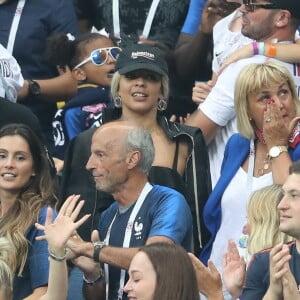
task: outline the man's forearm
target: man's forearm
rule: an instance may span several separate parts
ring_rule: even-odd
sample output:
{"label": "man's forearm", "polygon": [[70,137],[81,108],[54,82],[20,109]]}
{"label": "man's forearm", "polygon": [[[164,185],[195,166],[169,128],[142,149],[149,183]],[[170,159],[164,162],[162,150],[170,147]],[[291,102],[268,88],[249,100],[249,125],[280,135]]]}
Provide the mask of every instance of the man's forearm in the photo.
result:
{"label": "man's forearm", "polygon": [[[67,101],[76,94],[77,90],[77,82],[72,78],[70,74],[65,74],[51,79],[35,80],[39,84],[40,88],[40,95],[36,96],[36,101],[48,102]],[[18,96],[18,102],[26,102],[27,98],[30,98],[29,91],[29,85],[27,79],[24,82],[23,88],[19,91]]]}
{"label": "man's forearm", "polygon": [[[179,76],[184,77],[191,74],[195,73],[200,64],[206,62],[208,53],[211,52],[212,46],[212,34],[203,32],[200,28],[194,36],[182,33],[181,32],[182,38],[182,42],[180,39],[174,52],[174,55],[176,63],[176,69]],[[199,63],[194,64],[198,61]]]}
{"label": "man's forearm", "polygon": [[[99,261],[102,263],[107,263],[107,264],[116,266],[123,269],[128,269],[132,259],[134,255],[138,252],[139,248],[126,248],[106,246],[101,249],[101,250],[99,254]],[[82,244],[81,249],[76,249],[79,253],[79,254],[89,258],[93,259],[94,251],[94,247],[92,243],[88,242]]]}
{"label": "man's forearm", "polygon": [[107,246],[103,248],[102,249],[100,253],[100,261],[104,263],[106,263],[110,265],[114,265],[120,268],[124,269],[128,269],[132,259],[134,255],[138,252],[138,248],[120,248]]}

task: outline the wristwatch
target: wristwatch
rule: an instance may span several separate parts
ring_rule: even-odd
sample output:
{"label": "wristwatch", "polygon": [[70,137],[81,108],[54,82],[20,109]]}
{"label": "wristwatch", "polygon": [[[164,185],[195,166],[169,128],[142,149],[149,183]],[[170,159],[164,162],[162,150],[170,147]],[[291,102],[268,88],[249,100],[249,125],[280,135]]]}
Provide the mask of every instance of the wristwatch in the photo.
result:
{"label": "wristwatch", "polygon": [[99,257],[100,252],[102,248],[106,246],[106,245],[105,241],[98,241],[93,243],[94,249],[93,258],[95,262],[100,262]]}
{"label": "wristwatch", "polygon": [[270,158],[275,158],[279,156],[282,152],[288,152],[288,148],[285,146],[274,146],[268,151],[270,152],[268,154]]}
{"label": "wristwatch", "polygon": [[29,95],[37,97],[35,96],[37,96],[41,94],[41,89],[39,83],[33,80],[30,79],[26,81],[28,81],[28,89]]}

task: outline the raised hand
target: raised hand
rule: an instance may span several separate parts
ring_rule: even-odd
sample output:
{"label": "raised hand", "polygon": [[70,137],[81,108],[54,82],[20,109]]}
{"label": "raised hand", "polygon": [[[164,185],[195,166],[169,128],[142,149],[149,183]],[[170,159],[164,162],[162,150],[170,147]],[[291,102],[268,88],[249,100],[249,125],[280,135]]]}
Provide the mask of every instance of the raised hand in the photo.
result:
{"label": "raised hand", "polygon": [[37,223],[35,225],[37,229],[44,231],[45,234],[36,238],[38,240],[47,240],[49,245],[50,249],[64,248],[69,238],[73,235],[77,228],[83,224],[91,215],[86,215],[77,221],[76,220],[81,209],[84,204],[84,200],[79,201],[80,195],[72,195],[67,198],[60,210],[54,222],[52,222],[53,209],[50,207],[48,207],[46,221],[44,225]]}
{"label": "raised hand", "polygon": [[282,112],[280,108],[280,104],[273,99],[270,99],[266,105],[266,109],[264,113],[263,132],[266,143],[268,146],[268,148],[279,145],[285,145],[288,143],[288,139],[290,134],[290,124],[285,122],[286,121],[282,115]]}
{"label": "raised hand", "polygon": [[189,253],[195,272],[197,280],[198,286],[199,291],[204,294],[207,298],[208,300],[212,299],[214,300],[225,299],[223,298],[222,289],[222,282],[220,274],[211,260],[208,263],[208,267],[206,267],[196,256],[191,253]]}
{"label": "raised hand", "polygon": [[270,271],[270,284],[266,294],[263,299],[267,300],[268,299],[282,299],[283,295],[283,288],[282,279],[284,275],[288,272],[287,265],[288,261],[292,258],[289,252],[289,247],[280,243],[274,247],[270,252],[270,261],[269,265]]}
{"label": "raised hand", "polygon": [[[287,261],[284,267],[286,269],[286,273],[282,276],[283,296],[283,299],[286,300],[299,300],[300,298],[300,296],[297,284],[295,278],[290,269],[289,263]],[[288,246],[286,245],[285,245],[286,247]]]}
{"label": "raised hand", "polygon": [[233,240],[228,240],[228,247],[227,251],[224,255],[223,262],[223,280],[229,292],[234,298],[238,298],[242,292],[243,286],[245,280],[246,270],[246,264],[243,258],[244,257],[240,257],[237,247]]}
{"label": "raised hand", "polygon": [[207,82],[196,82],[194,88],[193,86],[192,95],[192,100],[197,104],[199,104],[205,101],[206,98],[210,92],[213,87],[213,83],[211,80]]}

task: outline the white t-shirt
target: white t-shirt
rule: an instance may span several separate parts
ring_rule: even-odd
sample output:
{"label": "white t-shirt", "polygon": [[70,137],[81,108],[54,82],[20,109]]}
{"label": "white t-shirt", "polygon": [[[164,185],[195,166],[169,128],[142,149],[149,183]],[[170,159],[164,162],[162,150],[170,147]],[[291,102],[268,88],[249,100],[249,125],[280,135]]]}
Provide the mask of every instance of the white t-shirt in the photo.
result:
{"label": "white t-shirt", "polygon": [[[226,251],[229,239],[233,239],[237,245],[243,231],[243,228],[247,221],[247,213],[246,209],[250,193],[255,191],[261,188],[273,184],[272,172],[259,177],[253,177],[252,182],[252,188],[250,192],[247,186],[247,173],[240,167],[238,171],[224,192],[221,202],[222,216],[221,225],[214,242],[210,259],[213,261],[220,274],[222,274],[222,266],[223,256]],[[223,285],[223,291],[225,299],[233,299]]]}
{"label": "white t-shirt", "polygon": [[[235,19],[241,15],[239,8],[229,15],[223,18],[215,24],[213,31],[214,46],[213,61],[212,66],[213,72],[217,72],[220,66],[227,57],[236,50],[242,46],[251,42],[252,40],[244,36],[240,31],[234,32],[230,30],[230,25]],[[228,127],[224,128],[218,130],[221,131],[217,134],[216,143],[212,142],[209,146],[210,167],[211,173],[212,187],[214,187],[220,175],[220,168],[223,157],[224,147],[228,139],[233,133],[237,132],[236,122],[234,118],[235,114],[231,114],[231,116],[226,116],[225,124]],[[228,97],[233,99],[233,91],[228,94]],[[206,115],[206,108],[203,108],[203,111]],[[222,107],[220,107],[220,112],[222,112]],[[229,123],[228,121],[232,119]],[[229,118],[227,121],[227,117]],[[220,158],[221,160],[217,159]]]}
{"label": "white t-shirt", "polygon": [[22,88],[24,81],[19,64],[17,62],[13,56],[0,44],[0,74],[4,80],[4,84],[0,77],[0,96],[5,97],[12,102],[16,102],[17,98],[17,92]]}
{"label": "white t-shirt", "polygon": [[235,32],[230,30],[230,25],[237,17],[241,16],[241,12],[237,8],[234,12],[218,21],[215,25],[213,29],[214,50],[213,53],[213,61],[212,66],[213,72],[217,72],[220,66],[227,57],[236,50],[242,46],[248,44],[252,42],[252,40],[246,37],[239,31]]}

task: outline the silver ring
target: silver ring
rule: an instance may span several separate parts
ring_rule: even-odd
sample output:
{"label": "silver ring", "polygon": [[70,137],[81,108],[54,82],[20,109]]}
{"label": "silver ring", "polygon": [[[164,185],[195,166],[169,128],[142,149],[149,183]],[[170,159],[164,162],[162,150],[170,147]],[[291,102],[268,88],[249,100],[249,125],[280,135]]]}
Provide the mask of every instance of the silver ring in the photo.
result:
{"label": "silver ring", "polygon": [[266,118],[265,121],[267,123],[271,122],[271,118]]}

